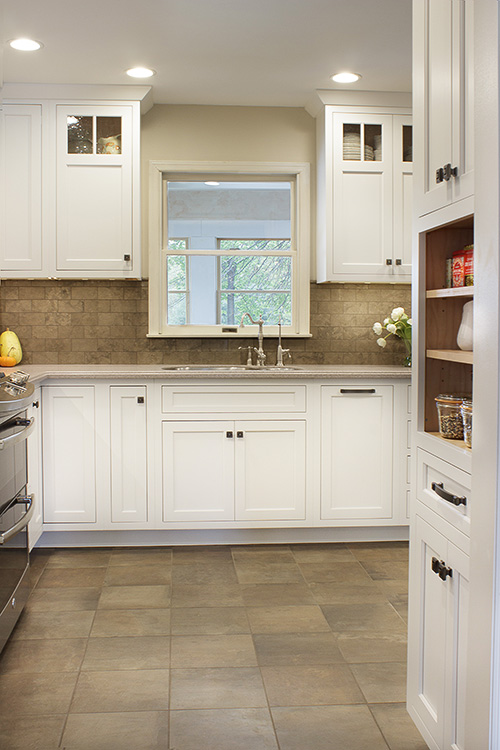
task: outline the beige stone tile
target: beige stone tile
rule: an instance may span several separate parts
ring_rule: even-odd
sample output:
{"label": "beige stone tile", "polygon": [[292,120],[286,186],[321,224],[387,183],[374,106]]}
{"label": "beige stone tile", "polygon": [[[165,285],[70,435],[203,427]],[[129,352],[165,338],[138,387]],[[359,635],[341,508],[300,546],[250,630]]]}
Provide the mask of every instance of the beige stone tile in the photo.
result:
{"label": "beige stone tile", "polygon": [[48,640],[9,640],[0,657],[0,674],[32,673],[33,674],[57,672],[78,672],[83,659],[87,643],[87,639],[59,639],[55,638]]}
{"label": "beige stone tile", "polygon": [[101,588],[82,588],[70,589],[72,588],[58,589],[35,589],[32,593],[27,603],[25,611],[33,612],[46,611],[50,612],[96,610],[101,592]]}
{"label": "beige stone tile", "polygon": [[172,571],[172,581],[175,585],[179,584],[200,585],[209,584],[214,585],[219,583],[226,584],[237,584],[238,582],[233,563],[215,563],[211,562],[203,563],[196,563],[174,564]]}
{"label": "beige stone tile", "polygon": [[257,634],[253,636],[254,644],[259,665],[263,666],[324,665],[344,662],[344,658],[338,647],[336,635],[329,633],[295,633],[273,634]]}
{"label": "beige stone tile", "polygon": [[368,703],[402,702],[406,702],[406,663],[387,662],[385,663],[357,664],[351,664],[351,669]]}
{"label": "beige stone tile", "polygon": [[262,674],[270,706],[292,706],[348,704],[363,703],[363,696],[348,666],[342,665],[311,666],[277,666],[261,667]]}
{"label": "beige stone tile", "polygon": [[24,715],[30,716],[52,714],[63,714],[68,711],[77,678],[77,673],[52,673],[48,674],[3,674],[0,681],[0,716],[5,717]]}
{"label": "beige stone tile", "polygon": [[273,708],[272,713],[281,750],[387,750],[387,746],[367,706],[336,706]]}
{"label": "beige stone tile", "polygon": [[58,748],[66,716],[62,715],[18,716],[0,716],[0,747],[6,750],[54,750]]}
{"label": "beige stone tile", "polygon": [[406,582],[408,579],[408,560],[404,561],[392,561],[388,562],[384,561],[378,562],[369,562],[367,561],[362,563],[363,567],[371,578],[379,581],[384,580],[396,580]]}
{"label": "beige stone tile", "polygon": [[278,606],[276,607],[248,607],[247,612],[252,633],[289,633],[312,632],[329,632],[330,628],[319,606]]}
{"label": "beige stone tile", "polygon": [[172,613],[172,635],[222,635],[250,633],[250,628],[244,607],[207,607],[199,608],[190,607],[186,608],[173,608]]}
{"label": "beige stone tile", "polygon": [[390,750],[428,750],[428,746],[424,741],[415,726],[408,713],[404,704],[398,703],[394,704],[379,704],[370,706],[373,715],[385,738]]}
{"label": "beige stone tile", "polygon": [[259,668],[206,668],[204,669],[172,669],[171,676],[171,709],[243,708],[267,707],[267,700]]}
{"label": "beige stone tile", "polygon": [[250,667],[257,666],[257,662],[252,637],[248,634],[239,634],[235,635],[210,635],[172,636],[171,653],[171,662],[172,668],[220,667]]}
{"label": "beige stone tile", "polygon": [[126,636],[122,637],[116,637],[90,638],[81,668],[82,671],[144,670],[159,669],[168,669],[170,660],[170,638],[166,636],[137,636],[133,637]]}
{"label": "beige stone tile", "polygon": [[47,566],[40,578],[38,584],[38,588],[73,588],[86,587],[91,588],[103,586],[106,571],[105,568],[49,568]]}
{"label": "beige stone tile", "polygon": [[170,715],[170,742],[172,747],[181,750],[236,750],[278,750],[269,711],[263,708],[240,709],[184,710],[172,711]]}
{"label": "beige stone tile", "polygon": [[80,568],[107,567],[111,556],[111,551],[88,549],[58,549],[53,551],[48,559],[47,564],[47,568]]}
{"label": "beige stone tile", "polygon": [[353,562],[353,555],[349,548],[344,544],[316,543],[318,544],[309,544],[291,545],[291,549],[295,560],[299,563],[311,563],[316,564],[320,563],[341,562]]}
{"label": "beige stone tile", "polygon": [[170,609],[107,610],[103,609],[96,612],[91,632],[91,637],[150,636],[162,636],[170,634]]}
{"label": "beige stone tile", "polygon": [[354,560],[349,562],[312,563],[301,563],[300,568],[305,580],[309,583],[346,583],[356,585],[369,585],[370,579],[362,565]]}
{"label": "beige stone tile", "polygon": [[71,611],[65,612],[37,611],[32,610],[23,612],[12,635],[12,640],[49,639],[53,638],[64,639],[84,638],[88,636],[92,626],[94,611]]}
{"label": "beige stone tile", "polygon": [[282,606],[305,605],[314,605],[316,601],[310,589],[305,582],[300,583],[276,584],[241,584],[241,592],[244,603],[248,606],[258,607],[259,606]]}
{"label": "beige stone tile", "polygon": [[172,591],[172,607],[216,607],[227,606],[231,607],[243,605],[241,590],[239,584],[209,584],[205,585],[175,584]]}
{"label": "beige stone tile", "polygon": [[105,586],[132,586],[149,585],[149,586],[169,584],[171,579],[171,571],[170,566],[164,567],[160,565],[130,565],[124,566],[110,566],[107,571],[104,583]]}
{"label": "beige stone tile", "polygon": [[381,604],[386,601],[386,597],[379,587],[372,581],[368,579],[368,585],[352,585],[344,583],[312,583],[309,585],[310,591],[317,603],[321,605],[326,604],[339,604],[360,603],[377,602]]}
{"label": "beige stone tile", "polygon": [[349,543],[347,546],[356,559],[363,562],[382,562],[387,561],[408,562],[409,548],[408,542],[371,542],[369,543]]}
{"label": "beige stone tile", "polygon": [[170,602],[170,587],[161,585],[155,586],[108,586],[103,588],[97,609],[149,609],[158,608],[163,609],[169,606]]}
{"label": "beige stone tile", "polygon": [[235,564],[238,579],[241,584],[292,583],[303,583],[304,579],[298,566],[293,563],[281,563],[257,561],[247,562],[237,562]]}
{"label": "beige stone tile", "polygon": [[69,714],[63,737],[62,744],[66,750],[129,750],[168,750],[168,717],[167,712],[145,711],[130,712]]}
{"label": "beige stone tile", "polygon": [[256,545],[238,546],[232,547],[232,555],[235,563],[252,562],[287,563],[294,563],[295,561],[289,545]]}
{"label": "beige stone tile", "polygon": [[118,712],[127,711],[162,711],[168,709],[169,669],[157,669],[153,670],[109,671],[80,672],[70,709],[70,713]]}
{"label": "beige stone tile", "polygon": [[352,631],[350,633],[338,633],[338,646],[345,659],[349,663],[358,663],[406,661],[407,649],[407,642],[406,633],[384,633]]}
{"label": "beige stone tile", "polygon": [[406,632],[406,625],[388,602],[380,603],[374,602],[372,603],[360,603],[329,605],[322,605],[323,613],[333,632],[351,631]]}
{"label": "beige stone tile", "polygon": [[110,567],[119,566],[126,566],[159,565],[166,566],[170,564],[172,560],[172,552],[170,548],[148,548],[139,547],[135,548],[115,548],[112,552],[109,563]]}
{"label": "beige stone tile", "polygon": [[227,546],[182,546],[178,547],[174,547],[172,551],[174,565],[184,564],[205,563],[228,563],[232,562],[231,548]]}

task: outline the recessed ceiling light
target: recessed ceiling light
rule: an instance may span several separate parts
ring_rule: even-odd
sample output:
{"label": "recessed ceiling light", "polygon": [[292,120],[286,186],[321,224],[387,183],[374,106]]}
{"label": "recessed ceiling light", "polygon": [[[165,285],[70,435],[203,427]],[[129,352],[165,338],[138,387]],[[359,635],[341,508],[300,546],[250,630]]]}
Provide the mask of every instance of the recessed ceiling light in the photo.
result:
{"label": "recessed ceiling light", "polygon": [[215,181],[206,181],[204,184],[208,186],[219,186],[220,184],[219,182]]}
{"label": "recessed ceiling light", "polygon": [[24,51],[35,51],[40,49],[44,45],[37,41],[31,39],[25,38],[20,38],[9,41],[11,47],[17,50]]}
{"label": "recessed ceiling light", "polygon": [[126,72],[130,77],[137,78],[148,78],[154,75],[157,72],[152,69],[144,67],[136,67],[127,70]]}
{"label": "recessed ceiling light", "polygon": [[331,76],[331,80],[338,83],[352,83],[358,81],[362,76],[359,74],[347,72],[342,72]]}

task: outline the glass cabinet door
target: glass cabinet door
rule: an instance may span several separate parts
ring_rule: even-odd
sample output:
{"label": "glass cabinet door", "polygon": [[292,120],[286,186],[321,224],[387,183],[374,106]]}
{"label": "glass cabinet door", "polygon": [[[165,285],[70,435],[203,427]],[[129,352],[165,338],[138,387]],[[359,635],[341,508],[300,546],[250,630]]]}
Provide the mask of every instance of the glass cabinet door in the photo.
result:
{"label": "glass cabinet door", "polygon": [[382,124],[354,123],[350,123],[344,122],[343,127],[342,144],[344,161],[382,161]]}
{"label": "glass cabinet door", "polygon": [[118,116],[104,116],[71,114],[66,116],[67,138],[67,154],[122,154],[122,118]]}

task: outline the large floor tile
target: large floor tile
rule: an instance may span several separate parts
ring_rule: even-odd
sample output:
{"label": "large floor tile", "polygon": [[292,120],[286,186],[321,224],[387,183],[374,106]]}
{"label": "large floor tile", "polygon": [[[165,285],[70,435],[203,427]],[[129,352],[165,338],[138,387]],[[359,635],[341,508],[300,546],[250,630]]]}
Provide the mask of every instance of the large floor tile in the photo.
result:
{"label": "large floor tile", "polygon": [[108,586],[103,588],[97,609],[146,609],[159,608],[164,609],[170,605],[170,586],[163,585],[153,586],[142,585],[136,586]]}
{"label": "large floor tile", "polygon": [[172,582],[175,584],[192,584],[196,585],[215,584],[235,584],[238,582],[233,563],[220,563],[208,562],[204,563],[199,562],[195,563],[187,563],[180,565],[174,565],[172,572]]}
{"label": "large floor tile", "polygon": [[289,545],[245,545],[232,547],[232,552],[233,560],[237,563],[256,561],[273,563],[294,563],[295,561]]}
{"label": "large floor tile", "polygon": [[220,667],[248,667],[257,666],[257,662],[252,637],[246,633],[236,635],[210,635],[172,636],[171,655],[171,668]]}
{"label": "large floor tile", "polygon": [[360,543],[348,543],[348,547],[350,551],[357,560],[365,562],[385,562],[383,561],[407,562],[409,554],[409,546],[408,542],[364,542]]}
{"label": "large floor tile", "polygon": [[394,704],[379,704],[370,706],[373,715],[385,738],[390,750],[428,750],[428,746],[424,741],[416,728],[407,711],[405,705],[400,703]]}
{"label": "large floor tile", "polygon": [[381,632],[406,632],[406,625],[402,619],[388,602],[380,603],[375,602],[371,603],[361,603],[330,605],[322,606],[323,613],[331,628],[335,632],[354,630]]}
{"label": "large floor tile", "polygon": [[174,565],[198,563],[231,563],[232,559],[231,548],[227,546],[182,546],[180,547],[174,547],[172,551]]}
{"label": "large floor tile", "polygon": [[37,588],[78,588],[83,587],[92,588],[99,587],[103,585],[106,569],[102,567],[76,568],[49,568],[47,564],[38,582]]}
{"label": "large floor tile", "polygon": [[294,563],[269,562],[259,561],[245,561],[235,563],[237,577],[241,584],[303,583],[304,579],[298,566]]}
{"label": "large floor tile", "polygon": [[319,604],[335,604],[366,603],[373,602],[384,603],[387,598],[384,593],[374,581],[367,580],[367,585],[354,585],[346,583],[310,583],[310,591],[315,600]]}
{"label": "large floor tile", "polygon": [[170,660],[170,638],[162,636],[135,636],[137,637],[90,638],[81,669],[85,671],[96,671],[149,669],[168,669]]}
{"label": "large floor tile", "polygon": [[47,611],[51,612],[64,611],[73,611],[96,610],[101,592],[101,587],[95,587],[93,588],[68,588],[34,589],[30,597],[26,606],[25,611]]}
{"label": "large floor tile", "polygon": [[129,750],[168,750],[168,723],[167,712],[140,711],[142,712],[70,714],[63,736],[62,745],[66,750]]}
{"label": "large floor tile", "polygon": [[364,703],[363,696],[347,665],[329,665],[325,666],[290,666],[262,667],[261,670],[270,706],[310,706]]}
{"label": "large floor tile", "polygon": [[173,608],[172,613],[172,620],[171,631],[173,635],[224,635],[250,633],[250,628],[244,607],[189,607],[185,608]]}
{"label": "large floor tile", "polygon": [[150,670],[85,672],[80,673],[71,705],[70,713],[79,713],[145,711],[162,711],[168,709],[169,670]]}
{"label": "large floor tile", "polygon": [[330,628],[319,606],[277,606],[275,607],[248,607],[247,612],[252,633],[289,633],[312,632],[329,632]]}
{"label": "large floor tile", "polygon": [[241,584],[241,593],[244,603],[248,606],[258,607],[259,606],[283,606],[306,605],[312,605],[316,604],[315,599],[306,583],[302,581],[301,583],[289,583]]}
{"label": "large floor tile", "polygon": [[107,571],[104,584],[110,586],[121,586],[126,585],[130,586],[137,585],[162,585],[169,584],[171,580],[171,567],[159,565],[122,565],[118,566],[110,566]]}
{"label": "large floor tile", "polygon": [[174,584],[172,594],[172,607],[204,607],[243,606],[243,601],[239,584],[210,584],[206,585]]}
{"label": "large floor tile", "polygon": [[139,636],[161,636],[170,634],[170,619],[171,610],[166,608],[150,609],[111,610],[101,609],[96,612],[90,635],[96,637]]}
{"label": "large floor tile", "polygon": [[154,565],[165,567],[170,567],[172,560],[172,552],[170,548],[158,547],[142,547],[128,548],[115,548],[112,552],[109,563],[111,567],[120,566],[131,566]]}
{"label": "large floor tile", "polygon": [[44,674],[54,672],[77,672],[80,668],[87,644],[87,638],[73,639],[27,640],[11,640],[0,655],[0,674],[31,673]]}
{"label": "large floor tile", "polygon": [[386,662],[385,663],[353,664],[351,666],[352,671],[368,703],[402,702],[406,701],[406,663]]}
{"label": "large floor tile", "polygon": [[300,568],[305,580],[309,583],[343,583],[362,586],[370,584],[370,578],[361,564],[354,560],[350,562],[310,563],[300,563]]}
{"label": "large floor tile", "polygon": [[23,640],[60,638],[84,638],[89,635],[94,617],[94,611],[72,611],[66,612],[24,611],[12,635],[12,640]]}
{"label": "large floor tile", "polygon": [[291,545],[291,549],[295,560],[299,563],[310,563],[314,564],[343,562],[352,562],[354,558],[347,545],[340,543],[333,544],[327,543],[317,543],[315,544],[301,544]]}
{"label": "large floor tile", "polygon": [[111,550],[93,549],[55,549],[47,560],[47,568],[55,567],[60,568],[78,568],[107,567],[112,554]]}
{"label": "large floor tile", "polygon": [[241,708],[255,708],[267,706],[267,700],[259,668],[210,668],[208,669],[172,669],[171,676],[171,709]]}
{"label": "large floor tile", "polygon": [[398,581],[407,582],[409,571],[408,560],[391,562],[383,561],[363,561],[361,564],[371,578],[376,581],[390,581],[394,580]]}
{"label": "large floor tile", "polygon": [[295,633],[273,634],[255,634],[253,638],[259,665],[264,666],[319,665],[342,663],[344,658],[338,647],[336,636],[329,632],[323,633]]}
{"label": "large floor tile", "polygon": [[272,713],[281,750],[387,750],[387,746],[374,720],[366,706],[337,706],[324,706],[285,708],[273,708]]}
{"label": "large floor tile", "polygon": [[57,715],[23,716],[0,716],[0,750],[54,750],[58,747],[66,718],[64,714]]}
{"label": "large floor tile", "polygon": [[350,633],[338,633],[338,646],[345,659],[349,663],[358,663],[406,661],[407,647],[406,633],[382,633],[351,631]]}
{"label": "large floor tile", "polygon": [[272,723],[268,710],[263,708],[251,708],[249,709],[229,709],[172,711],[170,717],[170,741],[171,747],[177,750],[278,750]]}
{"label": "large floor tile", "polygon": [[48,674],[6,674],[1,676],[0,683],[0,716],[5,717],[20,715],[29,715],[63,714],[68,711],[78,675],[77,673],[52,673]]}

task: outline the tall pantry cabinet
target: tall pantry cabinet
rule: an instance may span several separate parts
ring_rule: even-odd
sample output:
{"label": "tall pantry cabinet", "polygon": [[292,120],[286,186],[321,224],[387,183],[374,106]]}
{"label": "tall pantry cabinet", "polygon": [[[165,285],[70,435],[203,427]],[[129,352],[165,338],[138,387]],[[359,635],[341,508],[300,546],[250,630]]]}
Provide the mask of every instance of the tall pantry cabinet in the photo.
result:
{"label": "tall pantry cabinet", "polygon": [[[494,634],[494,563],[498,451],[498,113],[498,3],[493,0],[413,0],[414,70],[414,180],[413,317],[415,322],[413,345],[414,452],[411,515],[408,710],[431,750],[484,750],[499,747],[499,737],[489,731],[496,721],[495,683]],[[435,396],[445,393],[473,393],[473,449],[456,439],[445,439],[440,435]],[[446,289],[445,262],[454,252],[474,243],[474,286]],[[460,350],[456,342],[464,303],[474,299],[474,352]]]}

